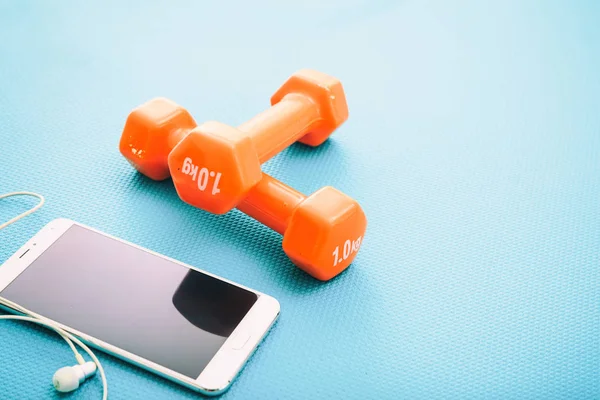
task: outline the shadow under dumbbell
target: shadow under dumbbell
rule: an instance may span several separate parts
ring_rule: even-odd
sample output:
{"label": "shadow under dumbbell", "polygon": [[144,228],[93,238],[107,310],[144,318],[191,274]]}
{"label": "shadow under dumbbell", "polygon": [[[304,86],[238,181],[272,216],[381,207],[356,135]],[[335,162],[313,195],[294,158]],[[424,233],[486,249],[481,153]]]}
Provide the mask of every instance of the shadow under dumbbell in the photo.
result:
{"label": "shadow under dumbbell", "polygon": [[[263,165],[263,171],[279,178],[298,190],[311,192],[323,186],[330,186],[339,187],[343,175],[339,172],[351,169],[350,161],[345,155],[342,146],[333,139],[329,139],[324,143],[316,148],[299,143],[294,144]],[[307,176],[311,179],[306,180]]]}
{"label": "shadow under dumbbell", "polygon": [[210,236],[212,240],[219,241],[233,247],[244,250],[251,259],[256,261],[256,265],[264,269],[266,274],[281,280],[282,287],[296,291],[313,291],[326,283],[317,280],[296,267],[285,254],[281,246],[282,236],[237,210],[233,210],[224,215],[215,215],[200,210],[181,201],[170,179],[159,182],[154,181],[141,174],[132,172],[131,179],[131,184],[147,193],[153,193],[168,202],[175,205],[177,213],[181,214],[186,221],[193,221],[198,227],[196,240],[201,241],[205,236]]}
{"label": "shadow under dumbbell", "polygon": [[316,147],[309,146],[298,142],[289,147],[289,151],[303,157],[310,156],[316,156],[321,157],[325,152],[329,156],[339,154],[341,154],[341,147],[332,137],[322,144]]}

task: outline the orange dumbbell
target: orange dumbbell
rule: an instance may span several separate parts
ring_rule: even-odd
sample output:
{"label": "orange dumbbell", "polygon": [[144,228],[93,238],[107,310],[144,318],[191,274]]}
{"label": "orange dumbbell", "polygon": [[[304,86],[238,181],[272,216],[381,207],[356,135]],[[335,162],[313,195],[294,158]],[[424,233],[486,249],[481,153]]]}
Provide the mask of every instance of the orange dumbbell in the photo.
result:
{"label": "orange dumbbell", "polygon": [[223,214],[235,207],[262,178],[261,164],[296,141],[315,146],[324,142],[334,130],[348,118],[348,111],[345,96],[340,82],[334,78],[316,71],[302,70],[293,75],[271,98],[272,107],[236,128],[217,122],[207,122],[195,128],[173,148],[168,157],[168,166],[178,194],[183,201],[212,213]]}
{"label": "orange dumbbell", "polygon": [[[366,226],[365,215],[357,202],[333,188],[326,187],[307,197],[262,172],[262,179],[247,194],[238,206],[241,211],[255,218],[267,226],[284,235],[283,248],[293,262],[308,273],[321,280],[327,280],[337,275],[351,263],[360,247]],[[141,173],[155,180],[166,179],[169,175],[167,164],[167,158],[171,149],[197,125],[185,109],[166,99],[155,99],[141,106],[132,112],[127,121],[120,144],[120,151]]]}
{"label": "orange dumbbell", "polygon": [[343,271],[352,263],[362,243],[367,223],[365,215],[359,204],[353,199],[331,187],[325,187],[307,197],[288,186],[263,173],[263,178],[248,194],[236,208],[283,235],[283,249],[295,265],[319,280],[329,280]]}

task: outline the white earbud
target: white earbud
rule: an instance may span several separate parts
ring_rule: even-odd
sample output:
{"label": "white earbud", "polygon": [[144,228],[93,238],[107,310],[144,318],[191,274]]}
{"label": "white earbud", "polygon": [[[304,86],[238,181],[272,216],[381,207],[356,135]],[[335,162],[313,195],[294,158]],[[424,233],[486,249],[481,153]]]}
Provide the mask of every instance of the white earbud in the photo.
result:
{"label": "white earbud", "polygon": [[83,364],[60,368],[54,375],[52,381],[56,390],[60,392],[70,392],[78,388],[83,381],[90,376],[94,375],[96,371],[96,364],[90,361]]}
{"label": "white earbud", "polygon": [[[100,361],[87,345],[86,345],[79,339],[50,321],[44,320],[40,317],[26,309],[4,298],[0,297],[0,305],[17,311],[26,315],[0,315],[0,322],[3,320],[15,320],[31,322],[45,327],[54,331],[61,336],[72,350],[79,365],[62,368],[56,372],[53,378],[53,383],[56,389],[61,392],[71,391],[77,389],[86,378],[94,375],[97,369],[99,372],[102,384],[103,390],[102,400],[107,400],[108,396],[108,387],[105,373]],[[75,344],[82,348],[94,362],[87,362],[76,349]]]}

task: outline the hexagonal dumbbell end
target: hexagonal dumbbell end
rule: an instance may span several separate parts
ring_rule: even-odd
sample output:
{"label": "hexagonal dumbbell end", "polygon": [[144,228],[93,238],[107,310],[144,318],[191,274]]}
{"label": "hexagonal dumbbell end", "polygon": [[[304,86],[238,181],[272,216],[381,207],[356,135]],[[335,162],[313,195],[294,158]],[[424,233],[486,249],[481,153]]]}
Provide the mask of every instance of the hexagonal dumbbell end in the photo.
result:
{"label": "hexagonal dumbbell end", "polygon": [[178,141],[197,125],[193,118],[184,108],[165,98],[156,98],[134,109],[127,118],[120,142],[120,152],[138,171],[154,180],[163,180],[169,177],[169,169],[167,163],[168,155]]}
{"label": "hexagonal dumbbell end", "polygon": [[290,259],[299,267],[316,278],[322,280],[329,280],[345,270],[353,261],[361,245],[365,233],[367,222],[365,214],[359,204],[353,199],[333,187],[324,187],[307,198],[294,210],[283,238],[283,249]]}
{"label": "hexagonal dumbbell end", "polygon": [[193,130],[179,143],[175,147],[168,156],[168,163],[172,178],[178,194],[183,201],[189,204],[215,214],[223,214],[236,207],[250,189],[260,181],[262,174],[259,161],[252,140],[245,134],[234,128],[215,121],[202,124]]}
{"label": "hexagonal dumbbell end", "polygon": [[290,77],[271,98],[272,106],[282,100],[285,95],[292,93],[301,93],[310,96],[318,106],[320,114],[322,118],[319,122],[310,128],[309,133],[303,136],[299,141],[310,146],[317,146],[321,144],[344,122],[348,119],[348,108],[343,88],[341,83],[338,79],[320,72],[312,70],[305,69],[297,72]]}

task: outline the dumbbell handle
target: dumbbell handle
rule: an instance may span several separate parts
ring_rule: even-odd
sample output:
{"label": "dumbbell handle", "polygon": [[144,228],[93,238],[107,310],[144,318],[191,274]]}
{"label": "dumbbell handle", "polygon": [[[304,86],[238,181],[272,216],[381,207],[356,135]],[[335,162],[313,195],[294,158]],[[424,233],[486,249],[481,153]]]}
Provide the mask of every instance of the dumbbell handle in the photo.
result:
{"label": "dumbbell handle", "polygon": [[[253,141],[261,164],[265,162],[289,146],[307,133],[309,128],[321,119],[317,105],[307,96],[296,93],[292,93],[285,96],[282,100],[238,127],[239,130],[247,134]],[[177,129],[169,135],[168,140],[169,152],[189,133],[190,129]]]}
{"label": "dumbbell handle", "polygon": [[261,181],[253,188],[242,202],[236,207],[241,211],[281,234],[283,235],[288,225],[293,212],[297,207],[301,203],[306,199],[306,196],[263,172]]}
{"label": "dumbbell handle", "polygon": [[285,96],[277,103],[238,127],[239,130],[249,135],[253,142],[257,151],[259,160],[261,164],[265,162],[295,142],[310,131],[311,126],[315,125],[321,118],[317,104],[308,96],[300,93],[290,93]]}

